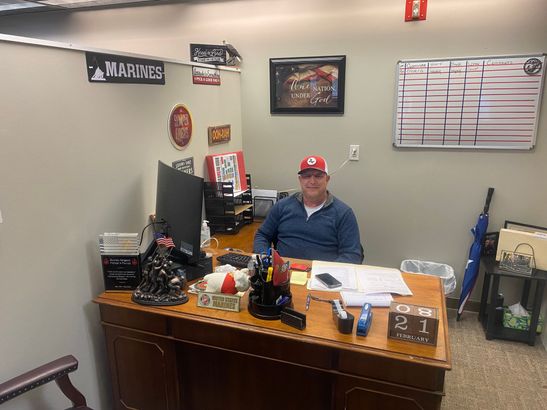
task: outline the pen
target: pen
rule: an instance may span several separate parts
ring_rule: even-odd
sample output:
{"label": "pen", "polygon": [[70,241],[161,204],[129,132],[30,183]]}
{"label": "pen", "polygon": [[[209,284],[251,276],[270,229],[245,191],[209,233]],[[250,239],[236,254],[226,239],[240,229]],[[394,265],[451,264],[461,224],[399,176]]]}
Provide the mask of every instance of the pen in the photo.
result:
{"label": "pen", "polygon": [[289,299],[289,297],[287,296],[280,296],[276,301],[276,305],[282,305],[286,303]]}
{"label": "pen", "polygon": [[308,294],[307,297],[306,301],[305,310],[308,311],[309,309],[310,304],[311,300],[311,294]]}

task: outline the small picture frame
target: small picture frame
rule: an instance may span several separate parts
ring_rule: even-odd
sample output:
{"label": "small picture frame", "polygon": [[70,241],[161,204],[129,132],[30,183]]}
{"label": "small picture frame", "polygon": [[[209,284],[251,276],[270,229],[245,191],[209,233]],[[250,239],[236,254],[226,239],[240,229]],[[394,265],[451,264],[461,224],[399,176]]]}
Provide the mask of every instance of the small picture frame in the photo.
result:
{"label": "small picture frame", "polygon": [[497,249],[499,238],[499,232],[491,232],[485,234],[483,239],[482,256],[495,257],[497,253]]}
{"label": "small picture frame", "polygon": [[518,222],[506,220],[504,224],[504,229],[509,229],[526,232],[534,233],[547,234],[547,228],[534,225],[526,224]]}
{"label": "small picture frame", "polygon": [[346,61],[346,56],[326,56],[322,57],[270,58],[270,113],[275,114],[344,114],[345,75]]}
{"label": "small picture frame", "polygon": [[507,271],[530,276],[535,264],[533,255],[518,252],[503,250],[501,252],[501,258],[499,264],[500,268]]}

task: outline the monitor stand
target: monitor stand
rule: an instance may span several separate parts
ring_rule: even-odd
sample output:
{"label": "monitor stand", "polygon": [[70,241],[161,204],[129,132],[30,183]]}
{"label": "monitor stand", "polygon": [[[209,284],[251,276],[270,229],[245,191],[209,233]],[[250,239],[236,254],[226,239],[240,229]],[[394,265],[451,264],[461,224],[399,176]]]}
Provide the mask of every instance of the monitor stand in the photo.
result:
{"label": "monitor stand", "polygon": [[[176,266],[186,272],[186,279],[190,281],[201,278],[207,274],[213,272],[212,257],[208,257],[201,251],[199,261],[196,263],[188,263],[188,256],[182,252],[174,248],[170,254],[170,258]],[[141,266],[143,266],[147,263],[147,259],[153,254],[157,247],[156,241],[154,239],[147,248],[145,253],[141,254]]]}

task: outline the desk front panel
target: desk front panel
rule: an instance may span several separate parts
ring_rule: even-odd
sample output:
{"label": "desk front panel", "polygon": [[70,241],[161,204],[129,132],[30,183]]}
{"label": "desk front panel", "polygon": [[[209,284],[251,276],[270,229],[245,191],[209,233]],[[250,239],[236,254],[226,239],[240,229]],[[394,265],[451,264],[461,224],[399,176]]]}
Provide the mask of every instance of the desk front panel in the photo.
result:
{"label": "desk front panel", "polygon": [[[313,302],[307,314],[307,328],[301,332],[276,321],[265,321],[254,318],[246,310],[247,298],[242,299],[242,311],[238,313],[196,307],[196,295],[191,295],[188,304],[172,307],[144,307],[131,302],[129,293],[104,293],[95,300],[101,306],[101,315],[107,338],[114,384],[130,385],[135,368],[128,372],[119,361],[112,364],[115,347],[127,344],[127,340],[133,339],[137,345],[135,352],[143,347],[140,336],[161,338],[170,346],[164,351],[175,351],[176,376],[166,394],[166,400],[176,393],[180,402],[189,406],[165,408],[213,408],[214,398],[201,396],[209,383],[207,379],[201,380],[208,372],[214,375],[213,380],[219,386],[225,378],[227,385],[221,388],[230,403],[246,389],[240,390],[229,381],[240,373],[250,387],[258,392],[257,397],[265,392],[276,396],[275,382],[283,375],[294,386],[317,386],[316,399],[306,398],[307,408],[322,409],[340,408],[340,399],[350,408],[362,408],[363,401],[375,402],[369,397],[373,393],[378,401],[386,394],[386,403],[395,400],[399,406],[413,400],[426,408],[439,408],[443,391],[444,372],[450,368],[450,354],[448,346],[446,312],[439,278],[423,275],[405,274],[405,280],[414,293],[413,297],[397,297],[400,301],[439,308],[441,316],[437,348],[387,338],[387,309],[375,308],[373,324],[368,336],[344,335],[337,332],[333,324],[330,304]],[[301,286],[291,286],[295,310],[304,311],[306,289]],[[131,339],[124,336],[123,343],[118,340],[120,330],[133,333]],[[298,395],[298,388],[294,387],[294,403],[300,403],[302,394]],[[212,400],[211,407],[199,407],[200,396],[202,401]],[[257,378],[264,371],[269,381],[259,382]],[[360,309],[354,308],[349,310],[357,316]],[[271,399],[272,409],[280,403]],[[238,408],[235,404],[222,408]],[[327,297],[324,292],[313,292]]]}
{"label": "desk front panel", "polygon": [[[125,310],[131,310],[168,317],[178,318],[252,332],[274,334],[280,337],[351,351],[360,351],[368,354],[392,357],[396,359],[450,370],[450,353],[448,343],[446,311],[441,281],[436,277],[427,275],[404,274],[404,278],[414,295],[405,297],[396,296],[397,301],[438,308],[440,315],[437,346],[430,346],[387,338],[388,308],[373,308],[374,316],[371,328],[367,337],[356,336],[355,332],[348,335],[337,332],[332,317],[330,304],[312,301],[309,311],[305,312],[305,301],[308,291],[305,287],[293,285],[291,289],[295,309],[307,314],[307,328],[301,331],[288,326],[278,321],[266,321],[255,318],[246,309],[248,301],[247,294],[241,299],[241,312],[231,312],[197,307],[197,296],[189,294],[190,301],[183,305],[167,307],[146,307],[133,303],[129,292],[110,292],[101,294],[95,301],[100,304],[123,307],[121,311],[111,312],[107,321],[141,329],[147,321],[142,319],[140,324],[134,322],[136,317]],[[145,330],[165,335],[167,323],[162,319],[157,322],[151,322]],[[312,291],[317,296],[333,298],[338,297],[338,293],[331,293]],[[360,308],[347,309],[355,316],[359,316]]]}

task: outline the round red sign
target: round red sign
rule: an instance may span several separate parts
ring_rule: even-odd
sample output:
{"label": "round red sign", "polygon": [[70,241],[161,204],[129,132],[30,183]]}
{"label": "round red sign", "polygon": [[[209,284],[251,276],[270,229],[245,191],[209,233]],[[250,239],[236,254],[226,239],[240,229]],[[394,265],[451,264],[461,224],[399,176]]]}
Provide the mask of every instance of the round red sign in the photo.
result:
{"label": "round red sign", "polygon": [[182,150],[189,144],[192,134],[192,118],[188,109],[183,104],[177,104],[172,110],[169,117],[169,130],[171,142],[177,149]]}

